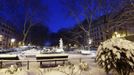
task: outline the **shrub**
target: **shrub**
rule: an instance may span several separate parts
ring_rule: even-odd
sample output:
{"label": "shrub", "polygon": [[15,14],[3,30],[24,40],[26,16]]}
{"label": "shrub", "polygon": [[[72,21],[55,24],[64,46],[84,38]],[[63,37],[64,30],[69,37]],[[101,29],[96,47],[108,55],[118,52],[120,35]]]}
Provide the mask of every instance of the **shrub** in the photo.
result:
{"label": "shrub", "polygon": [[98,47],[96,61],[99,66],[105,69],[106,73],[109,73],[109,71],[114,70],[115,70],[121,75],[129,75],[131,71],[132,72],[134,68],[134,43],[130,41],[126,40],[122,38],[113,38],[115,39],[110,39],[106,41],[105,41],[99,45],[101,46]]}

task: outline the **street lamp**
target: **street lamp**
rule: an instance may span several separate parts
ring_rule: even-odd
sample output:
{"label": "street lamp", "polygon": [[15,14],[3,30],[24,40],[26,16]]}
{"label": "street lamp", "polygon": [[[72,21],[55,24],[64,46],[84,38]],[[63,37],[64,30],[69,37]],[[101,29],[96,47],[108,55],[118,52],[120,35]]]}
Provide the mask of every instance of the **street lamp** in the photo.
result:
{"label": "street lamp", "polygon": [[2,41],[3,35],[0,35],[0,41]]}
{"label": "street lamp", "polygon": [[125,35],[127,34],[123,33],[122,34],[118,32],[114,32],[112,38],[123,37],[127,36]]}
{"label": "street lamp", "polygon": [[115,32],[116,37],[121,37],[121,35],[117,32]]}
{"label": "street lamp", "polygon": [[89,45],[88,49],[90,49],[92,41],[93,40],[89,38],[88,43]]}
{"label": "street lamp", "polygon": [[14,43],[15,41],[15,39],[13,37],[11,40],[11,43]]}
{"label": "street lamp", "polygon": [[11,46],[13,47],[16,40],[13,38],[11,40]]}
{"label": "street lamp", "polygon": [[3,47],[2,40],[3,42],[3,35],[0,35],[0,37],[1,47]]}
{"label": "street lamp", "polygon": [[92,41],[90,38],[88,42],[89,44],[89,46],[92,42]]}

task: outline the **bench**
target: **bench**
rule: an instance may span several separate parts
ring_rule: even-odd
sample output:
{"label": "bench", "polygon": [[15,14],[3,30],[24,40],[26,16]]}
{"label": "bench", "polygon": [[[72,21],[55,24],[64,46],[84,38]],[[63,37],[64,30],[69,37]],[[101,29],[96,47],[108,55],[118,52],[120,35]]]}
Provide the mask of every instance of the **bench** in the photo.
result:
{"label": "bench", "polygon": [[66,61],[68,60],[68,55],[66,54],[42,54],[40,55],[36,55],[36,58],[39,63],[40,61],[40,66],[42,66],[42,62],[44,62],[55,61],[55,65],[57,65],[57,61],[63,61],[63,65],[65,62]]}
{"label": "bench", "polygon": [[[8,55],[4,54],[2,55],[0,55],[0,68],[2,68],[3,62],[6,61],[10,61],[13,60],[11,61],[18,60],[19,60],[19,57],[16,55],[10,55],[6,54]],[[21,65],[21,63],[20,62],[16,62],[16,65]]]}

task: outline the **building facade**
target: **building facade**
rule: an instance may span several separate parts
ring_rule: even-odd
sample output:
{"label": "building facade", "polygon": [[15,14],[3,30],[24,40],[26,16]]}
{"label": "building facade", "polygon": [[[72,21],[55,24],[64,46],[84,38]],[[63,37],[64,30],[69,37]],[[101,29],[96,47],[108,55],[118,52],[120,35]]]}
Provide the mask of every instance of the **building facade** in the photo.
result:
{"label": "building facade", "polygon": [[[92,44],[92,46],[97,47],[98,47],[100,43],[108,39],[116,37],[126,37],[126,38],[131,36],[134,36],[134,14],[133,16],[134,12],[134,7],[130,5],[127,6],[122,9],[122,10],[117,13],[116,13],[115,17],[113,17],[111,18],[111,22],[105,22],[104,18],[105,18],[104,16],[99,19],[96,21],[94,21],[94,22],[90,28],[90,36],[93,41]],[[132,40],[134,41],[133,39],[134,37],[133,38],[131,37],[131,41]],[[129,41],[130,38],[128,38]]]}
{"label": "building facade", "polygon": [[1,21],[0,24],[0,48],[7,48],[11,46],[11,39],[14,38],[15,38],[15,28],[9,24],[5,22]]}

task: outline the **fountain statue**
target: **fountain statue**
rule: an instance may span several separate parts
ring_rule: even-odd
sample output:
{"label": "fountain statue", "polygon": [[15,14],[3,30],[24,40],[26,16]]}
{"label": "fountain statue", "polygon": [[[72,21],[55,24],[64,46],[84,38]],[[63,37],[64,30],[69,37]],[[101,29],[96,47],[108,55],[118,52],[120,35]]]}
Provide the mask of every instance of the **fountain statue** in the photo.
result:
{"label": "fountain statue", "polygon": [[62,49],[63,49],[63,42],[62,38],[60,38],[59,43],[59,48]]}
{"label": "fountain statue", "polygon": [[60,38],[59,43],[59,47],[60,48],[56,49],[56,53],[57,52],[59,53],[64,52],[63,47],[63,42],[62,38]]}

